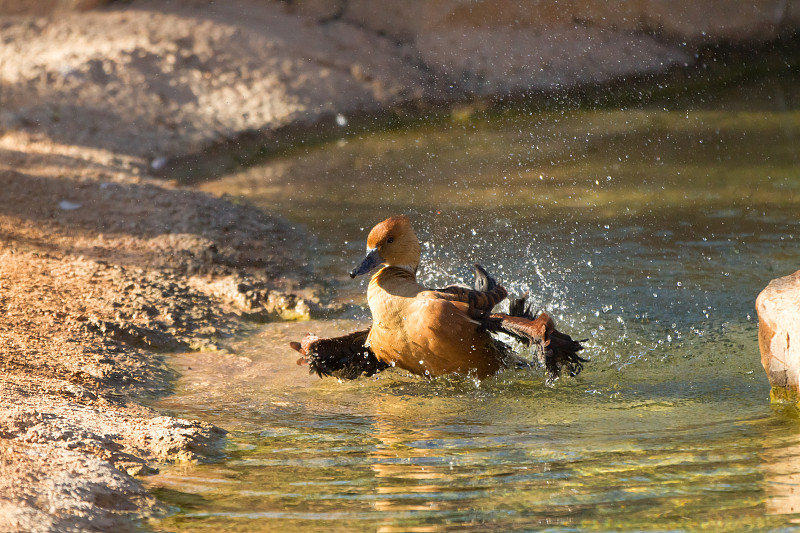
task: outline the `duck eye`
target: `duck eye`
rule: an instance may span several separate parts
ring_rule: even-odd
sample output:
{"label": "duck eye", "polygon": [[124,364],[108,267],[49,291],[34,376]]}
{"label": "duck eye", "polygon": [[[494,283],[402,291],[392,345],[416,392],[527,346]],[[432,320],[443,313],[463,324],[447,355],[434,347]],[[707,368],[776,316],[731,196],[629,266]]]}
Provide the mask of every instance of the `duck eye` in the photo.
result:
{"label": "duck eye", "polygon": [[394,242],[394,237],[390,237],[387,239],[387,243],[390,244]]}

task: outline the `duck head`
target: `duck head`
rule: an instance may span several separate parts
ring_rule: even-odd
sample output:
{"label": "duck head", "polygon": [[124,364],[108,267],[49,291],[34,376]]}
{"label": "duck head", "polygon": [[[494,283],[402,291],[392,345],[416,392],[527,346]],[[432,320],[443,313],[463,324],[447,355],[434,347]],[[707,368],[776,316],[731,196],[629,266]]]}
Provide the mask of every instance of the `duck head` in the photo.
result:
{"label": "duck head", "polygon": [[383,264],[402,268],[415,274],[419,265],[420,255],[420,244],[411,226],[409,218],[403,214],[386,219],[375,226],[368,235],[367,244],[367,254],[361,264],[350,272],[351,278],[368,273],[378,266]]}

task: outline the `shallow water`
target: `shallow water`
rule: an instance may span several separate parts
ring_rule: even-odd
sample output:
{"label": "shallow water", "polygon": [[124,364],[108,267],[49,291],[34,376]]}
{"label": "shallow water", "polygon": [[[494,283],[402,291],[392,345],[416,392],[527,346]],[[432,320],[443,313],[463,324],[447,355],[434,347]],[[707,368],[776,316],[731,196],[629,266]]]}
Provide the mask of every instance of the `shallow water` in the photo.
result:
{"label": "shallow water", "polygon": [[[796,530],[800,525],[800,419],[794,407],[769,404],[769,386],[760,364],[754,299],[770,279],[800,269],[800,78],[771,79],[704,98],[704,103],[669,102],[624,109],[564,109],[457,119],[426,129],[361,135],[288,155],[204,186],[210,191],[237,194],[282,213],[315,235],[314,266],[336,300],[352,304],[339,320],[262,326],[229,346],[226,353],[180,355],[173,362],[183,374],[175,393],[160,406],[183,416],[200,417],[230,430],[231,445],[220,462],[187,469],[172,468],[148,481],[175,513],[149,526],[158,531],[284,531],[743,530]],[[478,260],[513,293],[529,291],[536,308],[551,311],[562,330],[587,341],[588,363],[582,375],[545,388],[541,370],[507,372],[479,384],[467,378],[419,379],[394,371],[345,383],[308,376],[286,344],[309,331],[332,336],[366,325],[365,281],[350,281],[345,273],[361,259],[367,230],[383,217],[400,212],[411,214],[423,245],[422,280],[434,286],[470,280],[469,265]]]}

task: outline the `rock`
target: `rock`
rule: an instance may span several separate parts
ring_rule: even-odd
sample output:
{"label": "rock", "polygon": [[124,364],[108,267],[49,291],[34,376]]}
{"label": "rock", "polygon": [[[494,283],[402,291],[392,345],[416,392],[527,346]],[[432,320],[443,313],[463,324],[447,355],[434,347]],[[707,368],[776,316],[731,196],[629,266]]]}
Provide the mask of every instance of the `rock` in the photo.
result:
{"label": "rock", "polygon": [[380,34],[384,34],[399,41],[413,41],[416,34],[424,29],[434,15],[433,9],[426,5],[425,0],[413,0],[402,2],[375,2],[371,0],[349,0],[343,14],[345,20]]}
{"label": "rock", "polygon": [[[800,30],[800,0],[753,0],[736,9],[722,0],[623,0],[616,2],[565,0],[546,2],[535,0],[415,0],[382,3],[371,0],[302,0],[231,2],[184,0],[165,3],[149,0],[110,2],[107,8],[79,12],[71,8],[103,5],[103,0],[0,0],[0,14],[51,15],[35,21],[10,16],[0,29],[3,87],[0,129],[23,130],[132,157],[133,168],[158,173],[174,172],[176,155],[193,161],[211,145],[224,154],[218,161],[236,161],[225,142],[244,137],[272,144],[270,134],[286,127],[413,104],[553,90],[668,72],[672,68],[693,65],[706,47],[725,43],[756,46]],[[197,180],[217,166],[191,165],[188,179]],[[82,198],[83,209],[68,211],[78,217],[92,213]]]}
{"label": "rock", "polygon": [[149,419],[149,431],[146,438],[147,444],[162,461],[169,462],[190,462],[219,453],[224,445],[223,437],[227,434],[225,430],[207,423],[194,420],[179,419],[167,416],[162,416]]}
{"label": "rock", "polygon": [[87,328],[108,338],[131,346],[159,351],[173,351],[187,348],[188,344],[178,339],[166,332],[144,327],[124,321],[119,322],[91,319],[87,324]]}
{"label": "rock", "polygon": [[329,20],[334,19],[342,15],[345,5],[345,0],[293,0],[291,3],[292,10],[296,13],[300,15],[309,17],[319,22],[323,22]]}
{"label": "rock", "polygon": [[797,26],[800,5],[797,0],[756,0],[748,3],[741,9],[731,9],[729,3],[716,0],[677,0],[669,3],[659,0],[624,0],[617,2],[566,0],[559,2],[542,2],[538,0],[474,0],[467,2],[460,0],[410,0],[400,3],[384,3],[367,0],[348,0],[343,17],[363,27],[406,41],[413,41],[416,36],[425,32],[460,29],[468,33],[475,28],[514,29],[528,29],[534,33],[576,27],[590,27],[606,32],[634,33],[639,34],[660,33],[675,41],[720,42],[764,41],[778,37],[781,31]]}
{"label": "rock", "polygon": [[[641,2],[642,8],[638,15],[644,23],[644,30],[649,31],[659,30],[674,38],[705,42],[746,42],[752,40],[762,41],[777,38],[782,30],[797,22],[791,18],[800,6],[797,1],[769,0],[755,0],[741,5],[741,9],[731,9],[728,3],[714,0],[699,2],[692,0],[679,0],[671,2],[650,1]],[[632,1],[627,3],[636,4]]]}
{"label": "rock", "polygon": [[82,11],[92,9],[107,3],[107,0],[0,0],[0,15],[29,15],[42,16],[58,12],[71,11]]}
{"label": "rock", "polygon": [[647,0],[625,0],[613,3],[592,1],[565,0],[560,2],[543,2],[536,0],[410,0],[400,3],[384,3],[367,0],[348,0],[342,19],[408,45],[440,84],[435,89],[439,97],[457,96],[462,93],[484,95],[531,90],[553,90],[585,84],[604,83],[635,73],[640,75],[663,72],[673,66],[690,65],[698,48],[709,43],[727,42],[740,43],[770,41],[797,28],[800,0],[760,0],[748,3],[745,9],[731,9],[726,2],[681,0],[674,2]]}
{"label": "rock", "polygon": [[688,64],[693,60],[684,50],[660,43],[651,36],[604,30],[596,27],[565,26],[543,30],[510,27],[498,28],[449,28],[423,33],[417,36],[416,45],[421,60],[454,90],[483,95],[512,92],[522,89],[543,90],[547,91],[587,84],[608,82],[634,72],[654,74],[664,70],[666,66]]}
{"label": "rock", "polygon": [[757,297],[756,308],[759,319],[759,344],[763,366],[773,387],[779,387],[795,392],[800,392],[800,269],[793,274],[773,280],[769,284]]}

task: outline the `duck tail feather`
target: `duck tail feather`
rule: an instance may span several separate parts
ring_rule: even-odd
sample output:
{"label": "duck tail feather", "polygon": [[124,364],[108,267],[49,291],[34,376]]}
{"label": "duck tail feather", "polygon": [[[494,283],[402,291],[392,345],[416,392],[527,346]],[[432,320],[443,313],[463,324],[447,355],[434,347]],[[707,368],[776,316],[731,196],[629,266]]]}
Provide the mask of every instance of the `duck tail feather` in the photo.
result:
{"label": "duck tail feather", "polygon": [[354,332],[344,336],[329,338],[321,338],[311,334],[306,335],[300,343],[293,341],[289,345],[303,356],[297,361],[298,365],[308,365],[310,374],[316,373],[320,377],[332,376],[342,379],[355,379],[362,375],[370,376],[390,366],[378,360],[366,344],[369,329]]}
{"label": "duck tail feather", "polygon": [[532,320],[536,318],[536,317],[532,311],[531,306],[527,301],[529,292],[525,292],[520,298],[511,298],[509,305],[509,315],[516,317],[524,317]]}

